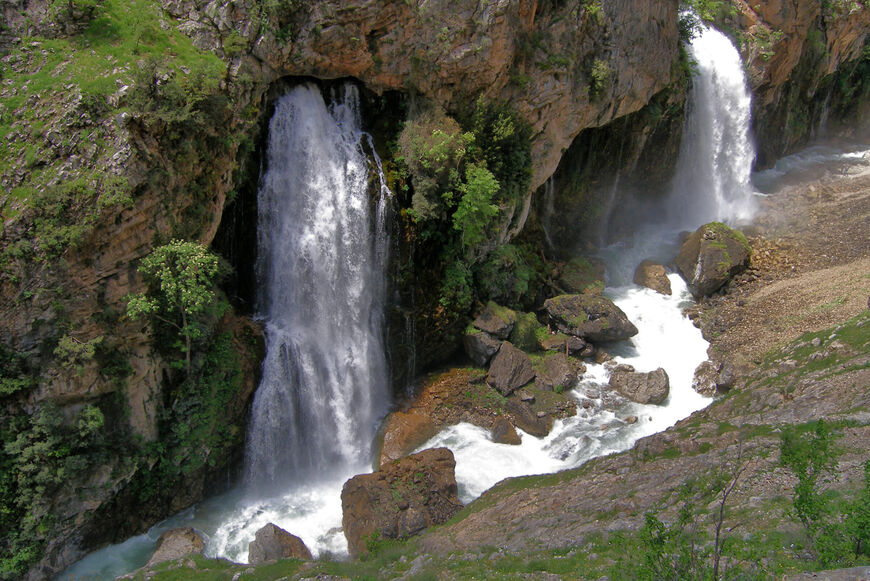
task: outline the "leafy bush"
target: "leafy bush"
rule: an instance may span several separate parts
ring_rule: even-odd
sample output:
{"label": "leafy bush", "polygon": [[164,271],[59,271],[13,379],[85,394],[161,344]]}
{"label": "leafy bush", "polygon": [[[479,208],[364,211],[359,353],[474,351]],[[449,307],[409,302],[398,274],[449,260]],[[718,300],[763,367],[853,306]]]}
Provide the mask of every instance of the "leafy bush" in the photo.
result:
{"label": "leafy bush", "polygon": [[486,240],[487,229],[498,212],[498,207],[491,202],[499,190],[499,183],[488,169],[474,164],[469,164],[466,169],[466,181],[459,188],[461,199],[453,215],[453,228],[460,233],[462,247],[475,247]]}

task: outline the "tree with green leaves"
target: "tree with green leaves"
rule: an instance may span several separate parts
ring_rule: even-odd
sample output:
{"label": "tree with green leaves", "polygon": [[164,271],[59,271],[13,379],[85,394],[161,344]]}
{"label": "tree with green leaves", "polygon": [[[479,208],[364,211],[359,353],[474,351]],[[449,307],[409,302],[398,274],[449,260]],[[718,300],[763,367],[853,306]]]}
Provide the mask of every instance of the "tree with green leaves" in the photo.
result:
{"label": "tree with green leaves", "polygon": [[177,332],[185,358],[184,365],[187,377],[191,372],[191,351],[193,341],[202,337],[204,333],[199,318],[212,308],[221,311],[226,307],[218,297],[214,287],[224,272],[219,257],[204,246],[194,242],[173,240],[167,244],[157,248],[141,262],[138,270],[145,278],[148,288],[147,292],[128,296],[127,314],[134,320],[146,316],[169,326]]}

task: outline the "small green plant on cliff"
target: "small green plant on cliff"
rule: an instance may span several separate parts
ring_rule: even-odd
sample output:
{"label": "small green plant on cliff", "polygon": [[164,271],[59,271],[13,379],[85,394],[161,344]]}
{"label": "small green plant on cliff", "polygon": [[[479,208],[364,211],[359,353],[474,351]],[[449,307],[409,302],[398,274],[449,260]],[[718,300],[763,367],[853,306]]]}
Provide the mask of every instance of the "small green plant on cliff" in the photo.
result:
{"label": "small green plant on cliff", "polygon": [[595,58],[589,71],[589,91],[590,99],[594,101],[600,99],[609,88],[612,74],[610,66],[606,60]]}
{"label": "small green plant on cliff", "polygon": [[169,244],[157,248],[140,263],[139,270],[148,285],[148,292],[128,296],[127,314],[134,319],[145,317],[174,329],[176,336],[176,345],[184,355],[183,366],[187,377],[191,375],[191,355],[194,341],[205,336],[201,318],[208,314],[222,314],[227,308],[226,303],[218,298],[215,285],[226,271],[218,257],[201,244],[173,239]]}

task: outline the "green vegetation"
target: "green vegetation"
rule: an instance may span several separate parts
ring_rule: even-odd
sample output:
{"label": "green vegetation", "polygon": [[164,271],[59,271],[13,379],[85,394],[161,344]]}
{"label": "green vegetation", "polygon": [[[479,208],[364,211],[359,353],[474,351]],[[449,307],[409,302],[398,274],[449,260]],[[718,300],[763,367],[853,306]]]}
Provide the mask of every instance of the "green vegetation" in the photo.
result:
{"label": "green vegetation", "polygon": [[798,480],[794,488],[793,515],[803,526],[817,560],[821,566],[826,568],[854,566],[870,557],[870,460],[864,463],[864,486],[854,500],[844,501],[825,493],[822,488],[824,480],[835,476],[837,471],[837,451],[834,442],[835,435],[823,419],[811,425],[798,427],[788,427],[782,431],[781,452],[781,462],[793,472]]}
{"label": "green vegetation", "polygon": [[191,359],[193,342],[204,337],[203,320],[205,316],[221,316],[229,306],[216,295],[215,285],[226,272],[218,257],[205,247],[197,243],[174,240],[168,244],[157,248],[140,263],[139,271],[145,278],[148,288],[147,293],[128,296],[127,314],[133,319],[148,317],[154,323],[172,327],[176,335],[173,346],[183,352],[186,377],[191,375]]}
{"label": "green vegetation", "polygon": [[611,68],[607,61],[597,58],[593,61],[588,73],[589,79],[589,95],[591,100],[596,101],[601,99],[610,86],[612,74]]}
{"label": "green vegetation", "polygon": [[40,555],[41,547],[56,518],[52,511],[52,498],[64,485],[87,476],[90,468],[102,464],[110,452],[110,444],[105,437],[103,411],[92,405],[84,405],[72,422],[66,420],[58,408],[45,403],[30,415],[25,414],[3,417],[0,423],[0,516],[0,530],[4,531],[0,539],[0,579],[17,579],[22,577],[30,564]]}
{"label": "green vegetation", "polygon": [[[511,224],[506,224],[527,193],[531,176],[530,127],[506,108],[480,99],[467,114],[459,116],[461,123],[437,108],[426,110],[407,122],[398,139],[395,162],[405,189],[413,189],[409,213],[418,236],[430,248],[439,248],[437,269],[441,274],[440,304],[456,315],[467,313],[474,301],[511,295],[516,303],[517,295],[524,295],[534,274],[525,259],[526,254],[515,247],[498,243],[499,229],[503,231]],[[500,284],[490,283],[495,278],[512,279],[505,292]]]}

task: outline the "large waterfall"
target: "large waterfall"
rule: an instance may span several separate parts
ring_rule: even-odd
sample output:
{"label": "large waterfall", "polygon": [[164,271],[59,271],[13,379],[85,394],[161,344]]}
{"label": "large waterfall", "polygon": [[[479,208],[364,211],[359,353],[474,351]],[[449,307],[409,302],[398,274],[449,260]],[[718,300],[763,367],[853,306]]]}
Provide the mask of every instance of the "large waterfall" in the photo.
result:
{"label": "large waterfall", "polygon": [[340,97],[328,108],[316,86],[300,86],[278,100],[270,126],[267,167],[258,196],[258,246],[259,314],[266,322],[266,351],[262,379],[253,404],[246,453],[246,475],[248,486],[281,485],[303,482],[367,463],[377,423],[388,406],[388,383],[383,335],[384,260],[386,243],[383,215],[386,199],[372,207],[369,191],[370,168],[360,121],[357,89],[348,83]]}
{"label": "large waterfall", "polygon": [[750,219],[755,212],[754,193],[750,181],[750,174],[755,155],[754,145],[750,136],[751,98],[741,57],[729,38],[717,30],[701,25],[700,30],[689,47],[690,55],[697,64],[697,74],[693,80],[693,85],[671,200],[668,209],[669,226],[680,228],[693,228],[712,220],[722,220],[733,224]]}

